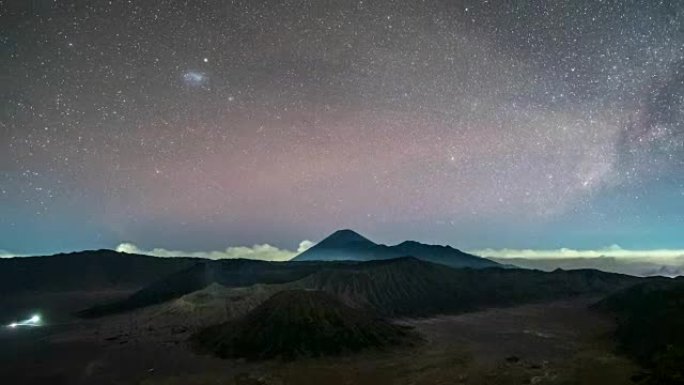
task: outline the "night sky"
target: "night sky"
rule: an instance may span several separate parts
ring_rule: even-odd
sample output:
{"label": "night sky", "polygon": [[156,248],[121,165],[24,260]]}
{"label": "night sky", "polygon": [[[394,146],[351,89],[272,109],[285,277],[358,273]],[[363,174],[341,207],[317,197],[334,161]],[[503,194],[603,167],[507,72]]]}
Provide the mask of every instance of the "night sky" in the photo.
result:
{"label": "night sky", "polygon": [[413,239],[465,248],[591,249],[615,245],[630,249],[684,248],[684,2],[648,0],[485,1],[293,0],[92,1],[0,0],[0,249],[23,255],[118,246],[121,242],[179,250],[220,250],[230,246],[265,244],[294,251],[301,240],[318,240],[338,228],[352,228],[382,243]]}

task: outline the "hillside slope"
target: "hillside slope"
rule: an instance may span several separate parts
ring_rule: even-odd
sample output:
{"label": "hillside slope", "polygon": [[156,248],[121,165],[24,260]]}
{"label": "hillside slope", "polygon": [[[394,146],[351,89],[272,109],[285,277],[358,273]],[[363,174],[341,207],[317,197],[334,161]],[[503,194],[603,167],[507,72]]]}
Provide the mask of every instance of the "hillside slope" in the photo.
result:
{"label": "hillside slope", "polygon": [[650,370],[647,380],[648,384],[684,384],[684,314],[684,278],[676,279],[659,279],[637,285],[611,295],[598,304],[597,307],[611,312],[616,316],[618,324],[616,335],[622,350]]}
{"label": "hillside slope", "polygon": [[191,341],[198,350],[216,355],[223,358],[267,359],[274,358],[292,359],[300,357],[311,357],[349,353],[370,349],[380,349],[401,345],[409,345],[419,341],[418,336],[407,327],[395,325],[374,317],[368,313],[349,307],[331,295],[319,291],[287,290],[276,294],[241,319],[207,328],[193,336]]}
{"label": "hillside slope", "polygon": [[172,300],[202,289],[213,283],[229,288],[236,287],[245,287],[257,284],[277,284],[295,281],[321,269],[322,263],[270,262],[243,259],[232,259],[215,261],[205,260],[197,263],[187,268],[164,277],[152,283],[122,300],[85,309],[78,314],[83,317],[97,317],[131,310],[161,303]]}

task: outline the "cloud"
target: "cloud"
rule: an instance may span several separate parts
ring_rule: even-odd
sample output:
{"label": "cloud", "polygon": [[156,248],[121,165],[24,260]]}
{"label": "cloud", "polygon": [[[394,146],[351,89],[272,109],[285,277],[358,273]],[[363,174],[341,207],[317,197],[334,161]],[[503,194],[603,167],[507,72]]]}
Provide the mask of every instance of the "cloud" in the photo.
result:
{"label": "cloud", "polygon": [[24,256],[22,255],[16,254],[3,250],[0,249],[0,258],[10,258]]}
{"label": "cloud", "polygon": [[550,271],[558,268],[567,269],[596,269],[611,272],[642,276],[652,276],[656,275],[669,276],[684,275],[684,250],[678,249],[629,250],[615,245],[609,247],[596,249],[570,249],[566,248],[545,250],[523,249],[490,249],[472,250],[471,253],[492,259],[498,262],[516,265],[520,267]]}
{"label": "cloud", "polygon": [[672,260],[684,260],[684,249],[646,249],[636,250],[624,249],[617,245],[613,245],[608,247],[596,249],[571,249],[567,248],[553,249],[487,249],[471,250],[470,252],[477,255],[494,258],[515,258],[538,259],[557,259],[580,258],[593,258],[608,257],[628,259],[632,258],[641,259],[647,258],[653,261]]}
{"label": "cloud", "polygon": [[305,241],[300,242],[297,252],[298,254],[303,252],[315,245],[315,243],[311,241],[307,240],[303,240]]}
{"label": "cloud", "polygon": [[191,257],[211,259],[233,259],[240,258],[273,261],[286,261],[291,259],[299,253],[309,248],[313,243],[305,240],[301,242],[297,252],[293,251],[282,249],[266,244],[256,245],[249,247],[243,246],[229,247],[224,250],[212,251],[186,251],[170,250],[162,248],[156,248],[149,250],[142,249],[131,243],[122,243],[116,247],[116,251],[131,254],[139,254],[160,257]]}

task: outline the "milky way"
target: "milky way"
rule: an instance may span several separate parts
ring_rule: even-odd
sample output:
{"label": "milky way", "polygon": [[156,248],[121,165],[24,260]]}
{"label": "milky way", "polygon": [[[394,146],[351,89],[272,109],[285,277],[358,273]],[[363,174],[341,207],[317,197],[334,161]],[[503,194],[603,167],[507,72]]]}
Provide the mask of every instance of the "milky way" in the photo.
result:
{"label": "milky way", "polygon": [[267,242],[292,249],[303,239],[317,239],[338,228],[351,227],[387,243],[410,238],[471,248],[525,247],[534,248],[621,246],[645,248],[684,247],[684,2],[651,0],[467,1],[115,1],[0,1],[0,140],[0,249],[26,253],[113,246],[125,241],[148,247],[205,250]]}

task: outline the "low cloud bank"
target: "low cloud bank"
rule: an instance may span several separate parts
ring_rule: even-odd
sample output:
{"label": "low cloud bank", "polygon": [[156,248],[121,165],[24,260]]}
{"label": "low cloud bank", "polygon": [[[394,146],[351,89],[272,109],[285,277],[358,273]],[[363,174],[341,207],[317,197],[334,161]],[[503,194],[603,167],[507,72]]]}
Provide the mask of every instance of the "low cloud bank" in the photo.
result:
{"label": "low cloud bank", "polygon": [[121,253],[148,255],[159,257],[191,257],[211,259],[215,260],[220,259],[235,259],[240,258],[270,261],[286,261],[291,259],[298,254],[304,251],[314,244],[309,241],[302,241],[299,246],[297,251],[282,249],[266,244],[256,245],[249,247],[243,246],[229,247],[224,250],[210,251],[188,251],[170,250],[162,248],[156,248],[149,250],[142,249],[131,243],[123,243],[116,247],[116,251]]}
{"label": "low cloud bank", "polygon": [[675,276],[684,275],[684,249],[674,249],[630,250],[614,245],[606,248],[581,250],[564,248],[551,250],[517,249],[484,249],[470,251],[474,254],[489,258],[502,263],[511,264],[521,267],[550,271],[558,268],[567,269],[582,269],[586,268],[595,269],[611,272],[641,276],[652,276],[656,275],[669,276]]}
{"label": "low cloud bank", "polygon": [[474,250],[470,252],[486,257],[501,258],[551,259],[578,258],[596,258],[603,257],[626,258],[648,258],[654,260],[665,260],[684,259],[684,249],[662,249],[636,250],[624,249],[617,245],[613,245],[609,247],[596,249],[573,249],[565,248],[544,250],[526,249],[486,249]]}
{"label": "low cloud bank", "polygon": [[10,258],[22,256],[23,255],[14,254],[4,250],[0,250],[0,258]]}

